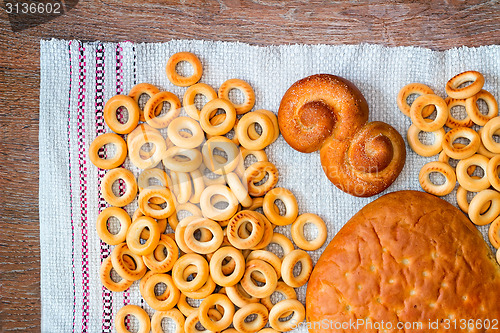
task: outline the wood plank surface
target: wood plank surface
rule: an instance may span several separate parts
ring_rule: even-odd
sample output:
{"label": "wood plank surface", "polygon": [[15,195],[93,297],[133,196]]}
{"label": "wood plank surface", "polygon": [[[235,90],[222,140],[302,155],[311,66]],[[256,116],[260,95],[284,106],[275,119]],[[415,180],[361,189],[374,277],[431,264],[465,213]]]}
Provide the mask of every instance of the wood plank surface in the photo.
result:
{"label": "wood plank surface", "polygon": [[390,46],[420,46],[440,50],[461,46],[474,46],[500,44],[500,2],[471,0],[407,1],[284,1],[262,0],[246,1],[238,0],[168,1],[154,0],[82,0],[72,10],[45,24],[13,32],[4,7],[0,10],[0,235],[0,332],[14,331],[31,332],[40,331],[40,271],[38,213],[38,116],[39,94],[39,40],[54,38],[111,41],[159,42],[174,39],[201,39],[245,42],[260,45],[299,43],[314,44],[337,44],[375,43]]}

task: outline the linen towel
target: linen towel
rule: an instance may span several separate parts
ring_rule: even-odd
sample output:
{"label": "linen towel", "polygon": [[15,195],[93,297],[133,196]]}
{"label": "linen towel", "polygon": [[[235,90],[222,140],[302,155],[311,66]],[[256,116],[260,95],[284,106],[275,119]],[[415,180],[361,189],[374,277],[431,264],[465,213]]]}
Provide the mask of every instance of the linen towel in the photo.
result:
{"label": "linen towel", "polygon": [[[445,96],[444,88],[448,79],[465,70],[477,70],[485,75],[485,88],[498,99],[500,90],[500,46],[453,49],[443,52],[411,47],[390,48],[374,45],[337,46],[317,45],[292,45],[261,47],[238,43],[185,40],[175,40],[160,44],[110,43],[52,40],[41,42],[40,147],[40,218],[42,332],[113,332],[113,317],[124,304],[135,304],[143,307],[151,316],[153,312],[141,297],[137,283],[124,293],[112,293],[102,287],[98,273],[102,259],[109,255],[112,248],[100,241],[94,228],[98,213],[107,205],[99,193],[99,185],[104,173],[91,164],[88,158],[89,145],[97,135],[110,131],[103,121],[103,108],[106,101],[115,94],[127,94],[136,83],[147,82],[174,93],[181,99],[186,88],[175,86],[169,82],[165,73],[165,66],[170,54],[181,51],[193,52],[200,58],[204,69],[201,81],[217,89],[226,79],[239,78],[250,83],[256,94],[255,109],[266,109],[277,112],[281,98],[290,85],[300,78],[317,73],[331,73],[347,78],[359,88],[367,100],[370,108],[370,120],[379,120],[392,124],[404,137],[412,121],[398,110],[396,100],[399,89],[408,83],[419,82],[429,85],[438,95]],[[328,181],[321,168],[318,153],[302,154],[292,149],[281,137],[265,150],[271,162],[277,166],[280,174],[278,185],[289,189],[296,195],[299,205],[299,213],[311,212],[320,215],[328,225],[328,243],[344,224],[362,207],[376,198],[356,198],[341,192]],[[408,189],[420,190],[417,173],[424,164],[437,158],[419,157],[408,146],[406,165],[396,182],[383,193]],[[305,302],[305,286],[298,290],[298,300]],[[454,192],[444,198],[456,206]],[[324,248],[310,253],[315,262]],[[137,206],[135,202],[125,208],[131,215]],[[280,227],[280,231],[288,235],[290,227]],[[481,232],[487,237],[487,227],[480,227]],[[128,161],[124,164],[138,174]]]}

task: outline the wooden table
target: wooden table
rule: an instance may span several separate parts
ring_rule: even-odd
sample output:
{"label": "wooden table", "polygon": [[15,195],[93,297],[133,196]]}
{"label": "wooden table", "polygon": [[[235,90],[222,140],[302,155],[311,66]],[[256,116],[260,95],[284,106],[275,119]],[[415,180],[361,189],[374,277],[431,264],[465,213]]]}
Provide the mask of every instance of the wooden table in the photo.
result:
{"label": "wooden table", "polygon": [[442,50],[463,45],[468,46],[500,44],[500,2],[471,0],[417,1],[284,1],[262,0],[247,1],[233,0],[176,1],[144,0],[111,0],[105,1],[83,0],[69,12],[45,24],[13,33],[3,6],[0,15],[0,96],[1,100],[0,121],[0,332],[20,330],[24,332],[40,330],[40,271],[38,213],[38,133],[39,77],[39,39],[57,38],[89,40],[150,42],[165,41],[175,38],[238,41],[261,45],[296,43],[314,44],[318,43],[333,44],[375,43],[390,46],[419,46]]}

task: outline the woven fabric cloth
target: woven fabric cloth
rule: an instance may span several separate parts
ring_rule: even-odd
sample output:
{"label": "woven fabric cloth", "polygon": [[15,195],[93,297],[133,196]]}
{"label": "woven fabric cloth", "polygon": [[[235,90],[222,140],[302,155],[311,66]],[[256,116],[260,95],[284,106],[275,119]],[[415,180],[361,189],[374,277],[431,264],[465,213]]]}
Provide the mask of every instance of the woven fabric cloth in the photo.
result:
{"label": "woven fabric cloth", "polygon": [[[296,80],[315,73],[332,73],[349,79],[362,91],[370,107],[370,120],[379,120],[392,124],[404,137],[411,121],[397,109],[396,99],[399,89],[409,82],[427,83],[438,95],[443,96],[447,80],[461,71],[476,70],[483,73],[486,81],[485,88],[497,97],[500,90],[500,47],[461,48],[440,52],[419,48],[389,48],[372,45],[341,46],[297,45],[258,47],[245,44],[202,41],[174,41],[160,44],[108,43],[53,40],[41,42],[40,143],[40,215],[42,332],[114,332],[112,318],[124,304],[136,304],[146,309],[149,314],[154,313],[141,297],[137,283],[124,293],[112,293],[102,287],[98,274],[101,261],[110,254],[111,247],[99,241],[95,228],[96,217],[106,205],[98,190],[104,173],[92,165],[88,159],[89,145],[97,135],[110,131],[103,121],[103,108],[106,101],[115,94],[126,94],[136,83],[149,82],[182,98],[185,88],[175,86],[168,81],[165,71],[166,60],[175,52],[189,51],[198,55],[204,67],[202,81],[217,89],[226,79],[239,78],[250,83],[256,92],[256,109],[269,109],[276,113],[283,93]],[[329,182],[321,169],[318,153],[303,154],[291,149],[281,137],[266,150],[270,161],[276,165],[280,173],[279,186],[289,188],[298,199],[300,213],[310,212],[320,215],[328,225],[328,242],[357,210],[376,198],[356,198],[342,192]],[[420,190],[417,173],[425,163],[438,159],[420,157],[408,148],[406,165],[398,179],[386,192],[408,189]],[[305,286],[298,290],[298,300],[305,302]],[[444,198],[456,205],[455,192]],[[138,205],[134,202],[125,209],[131,214]],[[310,254],[316,262],[323,248]],[[289,227],[279,229],[289,236]],[[481,229],[486,238],[487,227]],[[131,168],[137,176],[139,170]]]}

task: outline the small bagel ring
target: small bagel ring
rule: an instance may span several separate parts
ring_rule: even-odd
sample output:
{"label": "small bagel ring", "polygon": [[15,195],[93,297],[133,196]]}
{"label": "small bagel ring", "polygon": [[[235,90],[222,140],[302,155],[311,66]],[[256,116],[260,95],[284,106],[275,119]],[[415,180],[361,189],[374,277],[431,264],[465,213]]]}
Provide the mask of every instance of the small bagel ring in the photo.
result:
{"label": "small bagel ring", "polygon": [[[436,95],[429,94],[427,95],[423,95],[417,98],[413,103],[410,110],[410,115],[413,122],[419,129],[423,131],[432,132],[436,131],[441,128],[445,125],[449,115],[448,107],[445,101],[440,97]],[[435,119],[430,122],[426,121],[427,118],[424,118],[422,114],[423,109],[429,105],[434,105],[436,108],[437,114]]]}
{"label": "small bagel ring", "polygon": [[204,83],[198,83],[189,87],[186,91],[183,98],[183,105],[186,112],[190,117],[196,120],[200,120],[200,110],[198,110],[195,104],[195,99],[196,95],[200,94],[204,96],[207,100],[207,102],[217,98],[217,94],[215,90],[210,86]]}
{"label": "small bagel ring", "polygon": [[[267,116],[272,121],[274,130],[274,135],[271,143],[275,141],[279,136],[279,125],[277,117],[273,112],[265,109],[258,109],[260,110],[256,110],[253,112],[261,113]],[[257,139],[260,135],[257,131],[254,123],[254,126],[250,126],[248,130],[249,132],[249,137],[253,140]]]}
{"label": "small bagel ring", "polygon": [[[271,265],[265,261],[257,259],[253,259],[248,261],[247,261],[244,275],[240,283],[244,290],[250,295],[257,298],[264,298],[269,296],[273,293],[276,288],[278,280],[276,272],[272,265]],[[262,274],[264,278],[264,285],[260,286],[256,284],[252,278],[252,274],[257,272]]]}
{"label": "small bagel ring", "polygon": [[420,141],[418,136],[421,131],[414,123],[409,128],[407,133],[407,137],[408,143],[414,152],[421,156],[428,157],[433,156],[437,154],[442,151],[442,145],[443,139],[446,134],[444,128],[441,128],[436,131],[427,133],[433,133],[434,139],[431,145],[424,144]]}
{"label": "small bagel ring", "polygon": [[[226,99],[217,98],[207,102],[200,112],[199,118],[200,124],[202,128],[207,134],[214,135],[223,135],[229,132],[234,127],[236,120],[236,112],[234,107],[230,101]],[[213,113],[219,109],[223,109],[225,113],[225,116],[222,122],[216,125],[212,124],[210,120],[211,120]]]}
{"label": "small bagel ring", "polygon": [[[188,224],[184,232],[184,240],[186,245],[194,252],[200,254],[206,254],[215,252],[221,246],[224,237],[223,232],[221,226],[217,222],[207,219],[199,219]],[[200,229],[205,229],[209,231],[212,235],[211,239],[207,241],[200,241],[195,238],[195,232]]]}
{"label": "small bagel ring", "polygon": [[[179,52],[172,55],[169,59],[166,66],[166,73],[168,78],[170,82],[177,86],[185,87],[193,85],[198,82],[201,78],[203,71],[202,65],[198,57],[194,54],[190,52]],[[194,72],[191,76],[187,77],[181,75],[177,73],[176,68],[177,64],[183,61],[190,63],[194,70]]]}
{"label": "small bagel ring", "polygon": [[[160,132],[146,124],[141,124],[133,131],[128,135],[127,140],[128,149],[130,161],[131,161],[133,165],[140,169],[146,169],[154,167],[161,161],[163,155],[167,148],[166,142]],[[146,144],[152,144],[153,146],[151,150],[146,152],[141,148]]]}
{"label": "small bagel ring", "polygon": [[[147,268],[144,263],[141,256],[135,254],[127,247],[126,243],[121,243],[115,247],[111,253],[111,258],[113,267],[118,274],[123,278],[130,281],[135,281],[140,279],[146,274]],[[135,263],[135,267],[131,268],[125,261],[125,256],[130,257]]]}
{"label": "small bagel ring", "polygon": [[182,252],[187,253],[193,253],[193,251],[187,246],[185,242],[184,237],[185,230],[188,224],[199,219],[204,219],[201,217],[193,216],[189,216],[179,221],[179,222],[176,227],[174,237],[177,244],[177,245]]}
{"label": "small bagel ring", "polygon": [[[172,272],[172,276],[174,280],[176,286],[182,291],[195,291],[199,289],[207,282],[209,275],[209,267],[207,261],[199,254],[190,253],[184,255],[178,259],[174,265]],[[196,276],[189,282],[183,275],[184,271],[193,264],[196,268]]]}
{"label": "small bagel ring", "polygon": [[[139,107],[135,100],[130,97],[126,95],[115,95],[106,102],[105,106],[103,111],[104,119],[109,128],[116,133],[121,134],[127,134],[131,132],[135,129],[138,124],[140,111]],[[117,110],[121,107],[125,107],[128,112],[128,120],[123,125],[117,118]]]}
{"label": "small bagel ring", "polygon": [[[173,119],[175,119],[179,115],[181,107],[181,103],[177,96],[170,92],[164,91],[156,94],[148,100],[144,108],[144,113],[147,124],[154,128],[159,129],[167,127]],[[161,116],[156,116],[156,111],[164,102],[168,102],[171,105],[167,113]]]}
{"label": "small bagel ring", "polygon": [[[483,126],[490,120],[498,115],[498,104],[496,100],[492,94],[485,90],[481,90],[480,92],[473,96],[468,98],[465,103],[469,114],[472,121],[478,125]],[[483,100],[487,104],[488,108],[488,113],[485,115],[480,112],[477,105],[477,101],[480,99]]]}
{"label": "small bagel ring", "polygon": [[[419,95],[434,94],[433,90],[426,85],[419,83],[412,83],[403,87],[399,92],[397,98],[397,104],[401,112],[410,118],[410,105],[408,105],[407,100],[409,96],[414,94]],[[431,115],[435,108],[431,104],[431,106],[425,108],[423,113],[425,118]]]}
{"label": "small bagel ring", "polygon": [[246,305],[254,303],[257,303],[261,300],[258,298],[256,298],[248,294],[243,288],[240,283],[237,284],[233,286],[225,288],[227,296],[228,296],[233,303],[237,306],[241,308],[245,306]]}
{"label": "small bagel ring", "polygon": [[[281,270],[282,270],[282,278],[285,283],[293,288],[297,288],[307,283],[312,272],[313,266],[312,260],[308,253],[302,250],[293,250],[283,258]],[[294,268],[299,261],[301,264],[301,273],[297,276],[294,275]]]}
{"label": "small bagel ring", "polygon": [[[126,158],[127,154],[127,146],[124,140],[118,135],[114,133],[108,133],[97,136],[91,144],[89,148],[89,158],[92,163],[97,167],[101,169],[111,169],[116,168],[123,164]],[[99,149],[108,144],[113,144],[116,150],[114,154],[111,158],[101,158],[99,155]]]}
{"label": "small bagel ring", "polygon": [[[140,279],[139,284],[139,291],[141,295],[143,298],[146,293],[146,283],[152,275],[157,274],[151,271],[149,271]],[[163,293],[159,295],[154,294],[158,300],[165,300],[168,298],[169,294],[169,290],[165,289]]]}
{"label": "small bagel ring", "polygon": [[494,157],[489,160],[487,168],[485,172],[491,185],[498,191],[500,191],[500,180],[498,172],[498,168],[500,165],[500,155],[495,155]]}
{"label": "small bagel ring", "polygon": [[[232,141],[225,137],[219,136],[214,136],[205,142],[202,148],[203,161],[205,165],[211,171],[216,174],[224,175],[235,170],[238,164],[240,157],[239,149]],[[226,152],[227,158],[222,161],[216,158],[215,151],[217,149]]]}
{"label": "small bagel ring", "polygon": [[[210,260],[209,266],[211,275],[215,283],[221,286],[226,287],[230,287],[236,285],[240,281],[244,274],[245,270],[245,260],[240,250],[237,249],[231,246],[224,246],[217,250],[213,255]],[[230,274],[224,274],[223,269],[223,261],[228,257],[230,257],[234,263],[234,268]]]}
{"label": "small bagel ring", "polygon": [[[245,148],[251,150],[259,150],[263,149],[273,142],[275,134],[274,126],[271,120],[266,114],[258,112],[252,112],[246,114],[240,119],[236,128],[236,134],[241,145]],[[262,129],[262,134],[254,140],[249,137],[249,128],[255,124],[259,124]]]}
{"label": "small bagel ring", "polygon": [[126,280],[120,276],[122,278],[116,283],[111,277],[111,270],[113,267],[110,255],[106,259],[104,259],[101,265],[99,274],[102,285],[110,291],[119,292],[125,291],[127,289],[133,284],[133,281]]}
{"label": "small bagel ring", "polygon": [[[469,207],[469,203],[467,197],[469,191],[459,185],[457,189],[456,197],[457,201],[457,203],[460,208],[464,213],[468,214]],[[484,205],[481,211],[481,214],[486,212],[489,208],[489,204],[485,206]],[[476,176],[472,176],[473,179],[478,179],[481,177]]]}
{"label": "small bagel ring", "polygon": [[276,244],[280,246],[282,248],[283,252],[283,258],[295,249],[293,243],[287,237],[282,234],[278,233],[274,233],[272,238],[270,244]]}
{"label": "small bagel ring", "polygon": [[[166,151],[163,158],[163,163],[166,168],[175,172],[182,172],[186,173],[191,172],[198,169],[201,164],[203,159],[201,154],[199,150],[195,149],[189,149],[173,146]],[[182,160],[176,159],[176,156],[183,156],[187,157],[187,160]]]}
{"label": "small bagel ring", "polygon": [[[314,251],[318,249],[323,245],[327,238],[327,229],[324,221],[318,216],[314,214],[310,213],[306,213],[299,216],[293,223],[291,228],[291,232],[292,238],[296,245],[300,248],[304,250],[310,251]],[[309,241],[304,235],[304,227],[308,222],[316,226],[318,233],[315,239]]]}
{"label": "small bagel ring", "polygon": [[[244,178],[247,182],[248,191],[250,195],[256,197],[263,196],[274,188],[278,181],[279,173],[276,167],[273,163],[269,162],[256,162],[248,167],[245,171]],[[266,174],[268,175],[268,178],[263,184],[257,185],[257,183],[264,179]]]}
{"label": "small bagel ring", "polygon": [[[444,99],[448,107],[449,113],[448,119],[445,125],[450,128],[465,127],[470,127],[474,124],[471,118],[470,113],[470,107],[467,107],[466,100],[462,99],[455,99],[448,97]],[[456,119],[452,114],[451,109],[456,106],[463,106],[466,110],[466,117],[462,119]]]}
{"label": "small bagel ring", "polygon": [[[282,226],[287,225],[293,223],[297,219],[298,211],[298,206],[297,201],[295,197],[292,192],[286,189],[282,188],[274,188],[265,195],[263,203],[263,210],[266,217],[274,224]],[[282,201],[285,206],[286,211],[285,215],[280,215],[279,211],[277,212],[275,208],[275,201],[279,199]]]}
{"label": "small bagel ring", "polygon": [[[169,274],[163,273],[158,273],[156,274],[152,274],[146,282],[144,286],[144,294],[142,295],[149,306],[155,310],[160,311],[166,311],[172,309],[177,303],[180,297],[180,290],[176,287],[172,278]],[[159,299],[155,294],[155,286],[161,283],[165,284],[167,288],[168,294],[167,298]]]}
{"label": "small bagel ring", "polygon": [[[209,185],[202,193],[200,199],[200,205],[203,216],[213,220],[220,221],[226,220],[230,218],[237,212],[238,208],[238,201],[232,192],[227,186],[221,185]],[[222,195],[225,199],[228,204],[226,208],[222,209],[216,208],[211,202],[211,198],[216,195]]]}
{"label": "small bagel ring", "polygon": [[[266,307],[259,303],[252,303],[244,306],[239,309],[234,315],[233,320],[233,324],[236,330],[241,333],[255,333],[264,328],[268,321],[269,317],[269,313]],[[256,317],[251,321],[244,320],[251,315],[256,315]]]}
{"label": "small bagel ring", "polygon": [[[167,218],[175,212],[175,205],[173,197],[171,191],[167,188],[160,186],[152,186],[144,189],[140,192],[138,202],[139,208],[145,216],[154,217],[152,218],[161,219]],[[154,197],[160,198],[167,204],[165,208],[159,210],[152,208],[149,204],[149,200]]]}
{"label": "small bagel ring", "polygon": [[[199,320],[202,325],[208,330],[212,331],[219,332],[230,326],[233,320],[235,309],[233,304],[226,295],[220,294],[212,294],[206,298],[202,301],[199,307]],[[216,306],[221,306],[223,309],[222,314],[223,312],[222,318],[216,321],[212,320],[209,315],[209,309]]]}
{"label": "small bagel ring", "polygon": [[[286,332],[291,330],[297,327],[298,323],[301,323],[305,318],[305,309],[301,302],[297,300],[293,299],[289,299],[278,302],[276,305],[275,304],[269,313],[269,323],[273,329],[277,330],[281,332]],[[283,316],[290,312],[294,312],[291,318],[285,321],[281,320]]]}
{"label": "small bagel ring", "polygon": [[143,309],[138,306],[129,304],[122,307],[117,313],[114,320],[115,326],[117,333],[128,333],[130,332],[127,328],[125,324],[125,318],[130,315],[135,317],[138,321],[139,325],[139,329],[135,332],[140,333],[149,333],[151,325],[149,315]]}
{"label": "small bagel ring", "polygon": [[[109,170],[103,178],[101,182],[101,195],[110,205],[118,207],[122,207],[127,205],[131,203],[135,198],[137,194],[137,185],[135,177],[132,172],[124,168],[114,168],[116,169]],[[120,196],[115,195],[112,188],[114,182],[119,180],[121,179],[125,182],[126,190],[124,194]]]}
{"label": "small bagel ring", "polygon": [[499,216],[492,222],[489,228],[488,235],[491,244],[495,249],[499,249],[500,247],[500,216]]}
{"label": "small bagel ring", "polygon": [[[160,234],[160,239],[156,247],[153,252],[147,255],[143,256],[143,260],[146,266],[154,273],[162,273],[170,271],[173,267],[179,256],[179,251],[175,240],[164,234]],[[160,259],[156,253],[160,253],[164,258]],[[163,253],[164,249],[168,250],[166,257]]]}
{"label": "small bagel ring", "polygon": [[[470,128],[466,127],[452,128],[444,137],[442,145],[443,151],[450,157],[456,159],[465,159],[470,157],[475,154],[478,150],[481,144],[481,140],[478,133],[474,130]],[[458,147],[453,145],[454,141],[459,138],[465,138],[471,140],[468,144],[463,147]]]}
{"label": "small bagel ring", "polygon": [[[234,215],[229,222],[226,229],[228,241],[235,247],[239,249],[249,249],[257,245],[262,240],[265,228],[264,227],[264,221],[258,216],[256,212],[247,210],[242,210]],[[252,224],[252,229],[250,233],[247,238],[242,238],[239,233],[240,229],[244,227],[248,223]]]}
{"label": "small bagel ring", "polygon": [[[491,185],[488,178],[487,173],[489,159],[482,155],[476,154],[466,159],[460,160],[457,165],[456,170],[456,176],[459,184],[463,187],[469,191],[474,192],[478,192],[487,189]],[[484,170],[484,174],[481,178],[475,179],[470,176],[467,171],[468,171],[469,167],[474,165],[481,168]]]}
{"label": "small bagel ring", "polygon": [[488,121],[485,125],[481,130],[481,136],[482,142],[487,150],[493,153],[498,154],[500,153],[500,143],[495,142],[493,137],[500,128],[500,117],[495,117]]}
{"label": "small bagel ring", "polygon": [[[171,121],[167,128],[167,136],[169,137],[173,144],[179,147],[188,149],[195,148],[199,146],[203,143],[204,139],[204,133],[199,123],[195,120],[191,118],[187,117],[178,117]],[[191,134],[184,132],[180,131],[184,129],[191,131]],[[186,136],[180,134],[187,134]]]}
{"label": "small bagel ring", "polygon": [[[139,83],[132,88],[129,93],[128,96],[132,98],[139,104],[139,100],[142,95],[148,95],[150,99],[153,96],[161,91],[158,88],[151,84],[147,83]],[[139,110],[139,120],[143,122],[145,122],[144,111],[140,109]],[[155,115],[159,115],[161,111],[161,107],[159,106],[156,110],[156,111]]]}
{"label": "small bagel ring", "polygon": [[[456,184],[456,178],[455,171],[450,165],[443,162],[433,161],[435,162],[430,162],[424,165],[420,171],[419,176],[419,181],[421,186],[423,190],[431,194],[439,196],[443,196],[448,194],[452,192]],[[441,174],[445,178],[445,182],[440,185],[436,185],[431,182],[429,176],[431,172],[436,172]]]}
{"label": "small bagel ring", "polygon": [[[135,254],[143,256],[152,253],[158,244],[160,237],[160,232],[158,223],[152,218],[145,216],[141,216],[132,222],[127,232],[126,238],[126,242],[129,249]],[[145,243],[141,243],[141,235],[144,230],[149,230],[149,236]]]}
{"label": "small bagel ring", "polygon": [[243,114],[251,110],[255,103],[255,94],[251,86],[246,82],[240,79],[229,79],[222,84],[219,88],[218,93],[219,98],[223,98],[229,100],[229,92],[233,89],[237,89],[241,91],[245,96],[245,100],[243,103],[234,105],[237,114]]}
{"label": "small bagel ring", "polygon": [[[466,71],[455,76],[448,81],[445,88],[446,92],[451,98],[460,99],[466,99],[475,95],[481,90],[484,84],[484,76],[480,73],[476,71]],[[473,82],[469,85],[462,88],[457,88],[462,84],[471,81]]]}
{"label": "small bagel ring", "polygon": [[162,327],[162,323],[163,319],[167,318],[171,319],[176,325],[175,333],[184,333],[184,328],[185,318],[179,310],[174,308],[166,311],[155,311],[155,312],[151,319],[151,327],[152,333],[163,333],[164,331]]}
{"label": "small bagel ring", "polygon": [[[275,254],[269,251],[263,250],[253,250],[246,258],[247,262],[256,259],[261,260],[271,265],[274,269],[279,280],[281,277],[281,267],[282,263],[280,258]],[[252,279],[255,279],[256,281],[264,283],[266,281],[263,278],[262,274],[255,274],[257,275],[252,275]]]}
{"label": "small bagel ring", "polygon": [[[121,208],[115,207],[108,207],[99,214],[97,219],[96,226],[97,233],[100,239],[104,242],[109,245],[117,245],[125,241],[128,230],[131,224],[131,219],[127,212]],[[120,223],[120,227],[119,232],[114,234],[109,231],[108,226],[108,221],[110,217],[115,217]]]}
{"label": "small bagel ring", "polygon": [[[497,218],[500,213],[500,193],[494,190],[487,189],[479,192],[471,201],[469,206],[469,210],[468,214],[471,221],[477,225],[485,225],[490,223]],[[481,214],[481,211],[488,202],[492,202],[491,203],[490,207],[485,213]]]}

